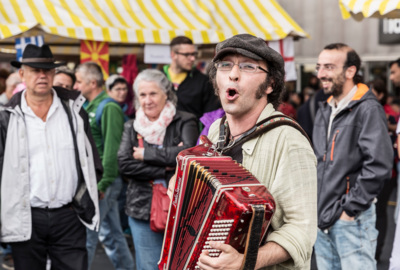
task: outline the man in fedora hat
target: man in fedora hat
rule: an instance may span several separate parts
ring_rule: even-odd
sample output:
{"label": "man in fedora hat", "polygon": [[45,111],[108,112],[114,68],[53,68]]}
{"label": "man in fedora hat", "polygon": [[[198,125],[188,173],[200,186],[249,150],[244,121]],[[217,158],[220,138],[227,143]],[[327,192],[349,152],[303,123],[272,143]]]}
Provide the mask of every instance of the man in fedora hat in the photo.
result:
{"label": "man in fedora hat", "polygon": [[[313,245],[316,238],[317,226],[316,203],[317,199],[316,160],[309,142],[301,129],[294,121],[285,118],[283,114],[276,111],[284,85],[284,62],[281,56],[267,45],[263,39],[247,34],[240,34],[219,43],[216,48],[216,54],[208,69],[208,73],[226,114],[226,120],[216,120],[210,128],[209,137],[224,154],[239,162],[255,176],[259,181],[265,185],[273,196],[276,204],[276,210],[271,222],[269,233],[264,244],[254,252],[250,251],[245,256],[226,244],[210,241],[209,249],[222,251],[217,259],[206,251],[201,254],[198,265],[201,269],[260,269],[266,267],[270,269],[310,269],[310,261]],[[272,129],[264,129],[260,122],[272,116],[280,116],[273,121],[278,123],[277,127]],[[219,138],[227,138],[220,142]]]}
{"label": "man in fedora hat", "polygon": [[11,65],[18,68],[22,80],[26,85],[26,89],[13,96],[3,111],[0,111],[0,157],[1,179],[1,218],[0,241],[11,244],[16,269],[46,269],[46,260],[49,256],[53,269],[87,270],[86,231],[85,226],[93,230],[98,228],[98,195],[96,185],[102,171],[101,163],[91,134],[87,115],[82,106],[85,100],[80,93],[53,86],[55,68],[63,64],[55,63],[50,49],[46,44],[41,47],[30,44],[24,50],[22,61],[12,61]]}

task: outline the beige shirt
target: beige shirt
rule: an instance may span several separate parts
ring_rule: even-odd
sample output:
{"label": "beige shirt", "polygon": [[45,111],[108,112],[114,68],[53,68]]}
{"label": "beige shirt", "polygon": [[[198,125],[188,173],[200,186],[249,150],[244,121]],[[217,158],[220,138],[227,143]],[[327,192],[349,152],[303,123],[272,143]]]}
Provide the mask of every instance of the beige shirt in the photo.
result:
{"label": "beige shirt", "polygon": [[328,104],[330,105],[332,109],[329,121],[328,129],[327,134],[327,141],[329,141],[329,138],[333,120],[342,110],[346,108],[351,101],[353,97],[357,91],[357,85],[355,85],[347,95],[341,100],[336,104],[336,101],[332,98],[329,102]]}
{"label": "beige shirt", "polygon": [[[273,196],[276,203],[276,210],[271,223],[273,231],[266,240],[278,243],[289,253],[292,259],[280,264],[264,269],[310,269],[310,265],[312,250],[317,234],[317,185],[316,158],[308,140],[297,130],[288,126],[280,126],[265,133],[261,136],[244,143],[242,147],[243,151],[243,166],[249,170],[257,179],[265,185]],[[220,119],[212,124],[209,133],[209,139],[215,143],[218,139]],[[259,121],[279,112],[275,111],[272,105],[268,104],[259,117]]]}

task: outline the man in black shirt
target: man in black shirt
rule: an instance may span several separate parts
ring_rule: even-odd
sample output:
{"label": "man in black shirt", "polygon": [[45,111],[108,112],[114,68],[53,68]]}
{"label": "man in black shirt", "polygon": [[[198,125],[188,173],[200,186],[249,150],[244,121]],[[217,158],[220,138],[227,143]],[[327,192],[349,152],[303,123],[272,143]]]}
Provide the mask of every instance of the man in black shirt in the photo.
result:
{"label": "man in black shirt", "polygon": [[198,54],[197,47],[193,44],[192,40],[184,36],[180,36],[173,38],[170,44],[172,61],[170,65],[164,66],[163,70],[167,77],[172,82],[178,98],[177,109],[195,114],[198,120],[204,113],[216,110],[221,107],[220,106],[218,99],[215,95],[213,88],[209,80],[209,78],[193,66]]}

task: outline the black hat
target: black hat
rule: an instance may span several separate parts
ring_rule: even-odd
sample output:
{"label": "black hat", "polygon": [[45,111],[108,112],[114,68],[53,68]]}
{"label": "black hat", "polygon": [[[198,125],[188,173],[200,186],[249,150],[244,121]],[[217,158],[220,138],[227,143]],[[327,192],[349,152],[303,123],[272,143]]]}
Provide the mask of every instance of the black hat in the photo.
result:
{"label": "black hat", "polygon": [[26,65],[34,68],[47,69],[52,69],[66,64],[64,63],[56,63],[52,53],[48,45],[44,45],[40,47],[32,44],[28,44],[25,48],[23,54],[21,62],[17,61],[11,61],[11,65],[17,68],[21,68],[21,65]]}
{"label": "black hat", "polygon": [[268,65],[275,65],[276,67],[284,72],[284,61],[281,55],[273,49],[268,46],[266,42],[262,39],[249,34],[240,34],[232,37],[221,42],[217,44],[216,49],[216,54],[212,61],[215,62],[219,60],[224,56],[228,54],[240,54],[255,60],[262,60],[266,61]]}

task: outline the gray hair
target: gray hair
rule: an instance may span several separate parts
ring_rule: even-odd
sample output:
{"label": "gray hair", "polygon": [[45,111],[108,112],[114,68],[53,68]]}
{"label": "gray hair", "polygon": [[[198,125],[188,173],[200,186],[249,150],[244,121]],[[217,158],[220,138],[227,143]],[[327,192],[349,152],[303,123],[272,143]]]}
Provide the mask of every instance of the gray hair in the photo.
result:
{"label": "gray hair", "polygon": [[96,85],[99,87],[102,87],[104,83],[103,73],[101,68],[97,63],[93,62],[86,62],[81,64],[76,68],[75,73],[76,73],[80,72],[84,74],[84,77],[86,81],[90,81],[92,80],[96,81]]}
{"label": "gray hair", "polygon": [[173,92],[173,88],[172,84],[168,79],[164,73],[158,70],[154,69],[146,69],[139,73],[134,82],[133,87],[135,94],[135,107],[137,110],[140,106],[138,99],[139,95],[138,89],[141,81],[153,82],[157,83],[157,84],[160,88],[167,96],[167,100],[171,101],[174,106],[176,107],[177,101],[177,97],[175,93]]}

